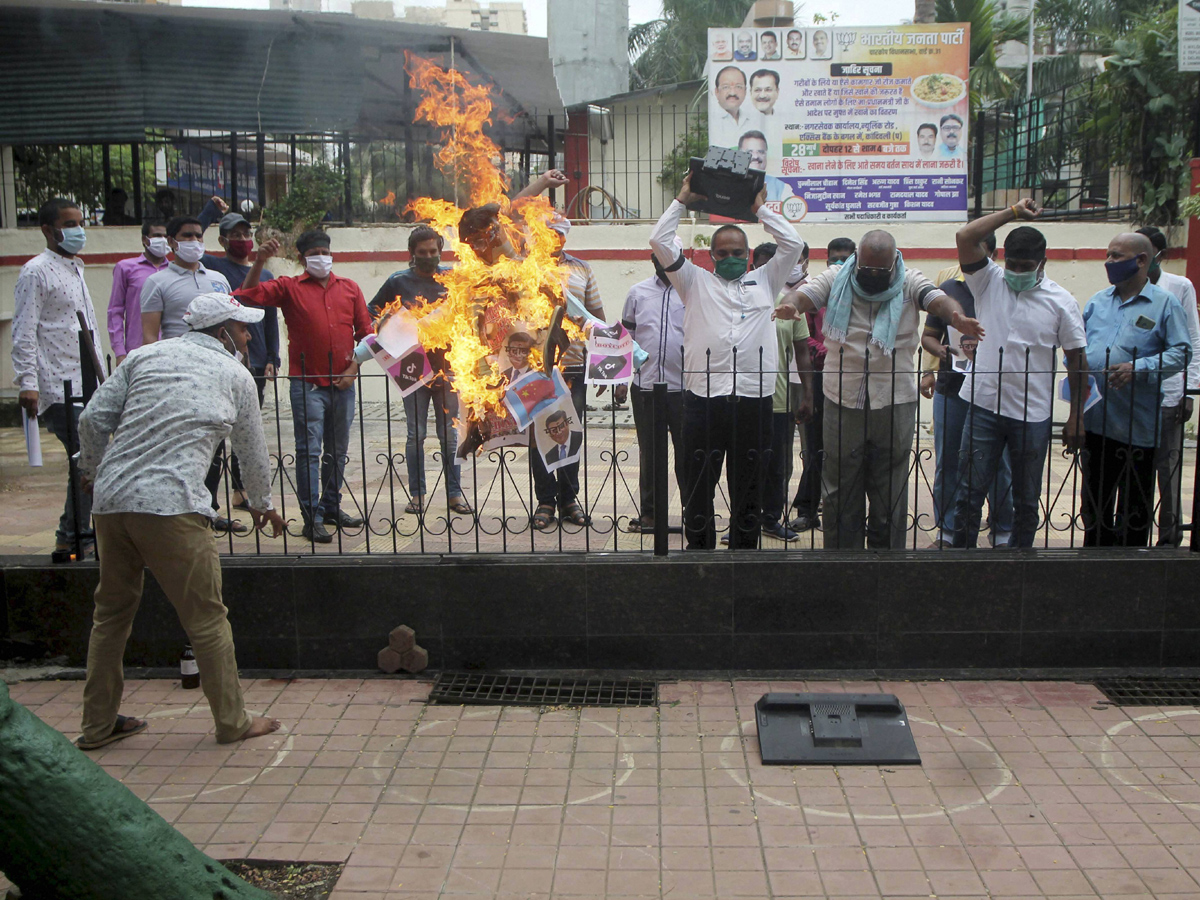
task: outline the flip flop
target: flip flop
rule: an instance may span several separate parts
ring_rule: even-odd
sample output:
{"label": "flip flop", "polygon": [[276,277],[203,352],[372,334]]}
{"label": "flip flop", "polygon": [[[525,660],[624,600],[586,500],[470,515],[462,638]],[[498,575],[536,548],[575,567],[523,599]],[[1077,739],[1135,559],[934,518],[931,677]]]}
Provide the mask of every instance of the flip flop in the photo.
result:
{"label": "flip flop", "polygon": [[460,496],[449,503],[449,508],[454,512],[461,515],[471,515],[474,511],[464,498]]}
{"label": "flip flop", "polygon": [[85,742],[82,736],[77,739],[75,743],[79,749],[87,751],[93,750],[145,731],[148,727],[148,722],[140,719],[140,724],[133,728],[125,729],[125,724],[136,719],[118,714],[113,729],[108,736],[94,742]]}

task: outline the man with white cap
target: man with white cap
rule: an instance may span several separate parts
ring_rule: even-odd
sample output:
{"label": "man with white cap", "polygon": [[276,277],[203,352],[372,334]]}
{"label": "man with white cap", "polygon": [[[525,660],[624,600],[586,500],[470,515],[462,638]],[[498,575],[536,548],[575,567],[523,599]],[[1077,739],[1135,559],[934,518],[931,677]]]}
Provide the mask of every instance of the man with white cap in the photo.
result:
{"label": "man with white cap", "polygon": [[245,356],[251,324],[262,319],[262,310],[245,307],[227,294],[209,293],[193,298],[183,319],[191,330],[175,340],[151,343],[134,350],[97,391],[80,418],[80,473],[94,487],[93,512],[101,563],[89,649],[80,748],[91,750],[146,729],[146,722],[118,715],[123,689],[122,657],[142,595],[144,568],[149,568],[178,614],[194,650],[216,727],[216,741],[225,744],[278,730],[278,720],[250,717],[245,708],[230,628],[221,592],[221,566],[209,520],[214,514],[204,480],[216,446],[228,436],[238,455],[255,525],[277,538],[285,526],[271,504],[269,462],[254,379],[237,355]]}

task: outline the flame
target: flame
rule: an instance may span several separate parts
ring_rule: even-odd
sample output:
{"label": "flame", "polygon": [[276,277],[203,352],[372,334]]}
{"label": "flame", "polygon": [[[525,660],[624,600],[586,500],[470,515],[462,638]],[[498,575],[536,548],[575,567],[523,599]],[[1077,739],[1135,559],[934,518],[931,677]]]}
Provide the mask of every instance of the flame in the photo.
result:
{"label": "flame", "polygon": [[[457,227],[465,209],[450,201],[425,197],[412,200],[407,208],[444,235],[458,261],[454,268],[435,277],[448,291],[438,303],[413,309],[421,342],[428,349],[446,349],[460,403],[469,420],[482,421],[489,415],[507,415],[502,399],[506,385],[495,357],[509,331],[519,322],[535,333],[548,327],[555,307],[565,303],[564,288],[569,271],[557,256],[561,239],[547,225],[556,213],[547,199],[539,197],[510,203],[506,195],[507,179],[494,162],[502,159],[501,149],[483,133],[483,126],[491,121],[492,105],[488,88],[471,85],[462,74],[406,54],[406,66],[415,88],[424,93],[414,119],[444,130],[445,143],[434,158],[439,169],[466,191],[468,208],[497,202],[501,207],[500,224],[516,254],[489,265],[458,239]],[[584,338],[582,329],[566,319],[563,328],[573,341]],[[542,362],[539,340],[530,354],[530,366],[540,367]],[[384,315],[400,307],[398,299],[384,309]]]}
{"label": "flame", "polygon": [[395,193],[393,190],[389,190],[389,192],[382,198],[378,202],[379,204],[384,206],[393,207],[396,201]]}

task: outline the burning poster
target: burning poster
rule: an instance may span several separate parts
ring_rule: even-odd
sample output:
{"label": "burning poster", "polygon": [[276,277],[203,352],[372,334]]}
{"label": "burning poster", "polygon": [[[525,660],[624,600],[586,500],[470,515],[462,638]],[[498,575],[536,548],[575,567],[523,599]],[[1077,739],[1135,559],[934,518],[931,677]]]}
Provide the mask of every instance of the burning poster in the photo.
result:
{"label": "burning poster", "polygon": [[538,372],[530,372],[510,384],[504,396],[504,403],[520,430],[525,430],[564,397],[570,402],[570,391],[559,370],[554,369],[549,376]]}
{"label": "burning poster", "polygon": [[622,323],[618,322],[611,325],[596,325],[591,328],[587,343],[587,356],[586,383],[594,385],[610,385],[630,382],[634,373],[634,342],[632,336]]}
{"label": "burning poster", "polygon": [[420,345],[417,321],[410,312],[402,307],[391,310],[379,320],[376,331],[376,342],[390,355],[397,358],[401,357],[414,347]]}
{"label": "burning poster", "polygon": [[435,374],[426,352],[418,343],[400,351],[400,356],[394,355],[384,348],[376,335],[368,335],[365,340],[370,348],[374,358],[391,377],[399,389],[402,397],[406,397],[418,388],[432,380]]}
{"label": "burning poster", "polygon": [[534,434],[537,452],[541,454],[548,472],[579,461],[581,455],[584,439],[583,429],[569,392],[564,397],[560,397],[538,415],[534,423]]}

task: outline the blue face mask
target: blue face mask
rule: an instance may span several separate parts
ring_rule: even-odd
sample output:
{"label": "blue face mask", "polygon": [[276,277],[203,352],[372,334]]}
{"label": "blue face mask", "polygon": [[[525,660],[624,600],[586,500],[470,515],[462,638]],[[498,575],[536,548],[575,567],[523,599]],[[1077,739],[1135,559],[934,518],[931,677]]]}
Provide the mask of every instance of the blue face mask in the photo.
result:
{"label": "blue face mask", "polygon": [[1129,258],[1131,259],[1105,263],[1108,279],[1110,284],[1115,285],[1119,284],[1134,276],[1137,272],[1139,267],[1138,262],[1138,257]]}
{"label": "blue face mask", "polygon": [[81,226],[63,228],[59,230],[62,236],[57,242],[59,247],[66,253],[72,255],[77,254],[83,250],[86,243],[86,238],[85,229]]}

